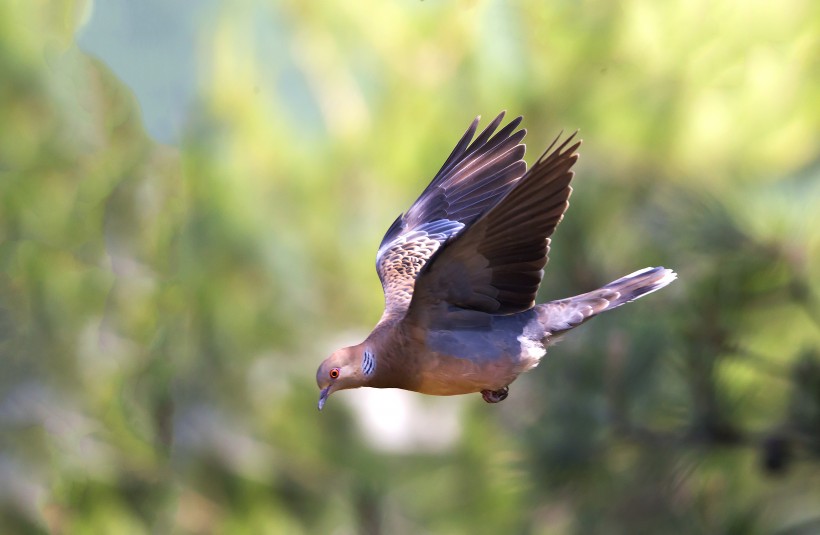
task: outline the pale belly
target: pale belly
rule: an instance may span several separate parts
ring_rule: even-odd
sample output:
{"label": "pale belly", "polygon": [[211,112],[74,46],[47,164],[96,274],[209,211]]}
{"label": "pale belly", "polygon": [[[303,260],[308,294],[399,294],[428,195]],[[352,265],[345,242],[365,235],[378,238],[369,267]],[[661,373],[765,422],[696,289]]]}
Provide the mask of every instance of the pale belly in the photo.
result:
{"label": "pale belly", "polygon": [[497,390],[512,383],[524,369],[509,358],[480,365],[468,359],[457,358],[445,356],[437,356],[428,360],[429,364],[422,372],[422,382],[415,388],[418,392],[434,395],[454,395],[471,393],[486,390]]}
{"label": "pale belly", "polygon": [[430,332],[427,337],[427,353],[419,358],[421,382],[414,389],[423,393],[435,395],[453,395],[500,389],[510,384],[523,372],[535,367],[546,352],[544,345],[532,336],[526,336],[527,317],[507,317],[497,318],[492,329],[481,330],[447,331]]}

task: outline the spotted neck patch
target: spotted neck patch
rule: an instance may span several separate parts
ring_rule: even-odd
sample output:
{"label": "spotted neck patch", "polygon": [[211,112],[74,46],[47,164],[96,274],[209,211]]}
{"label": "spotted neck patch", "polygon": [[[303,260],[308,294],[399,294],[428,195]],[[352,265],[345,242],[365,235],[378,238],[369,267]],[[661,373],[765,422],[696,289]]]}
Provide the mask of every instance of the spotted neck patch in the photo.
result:
{"label": "spotted neck patch", "polygon": [[369,349],[365,349],[363,356],[361,367],[363,372],[366,376],[370,376],[374,373],[376,366],[376,362],[374,354]]}

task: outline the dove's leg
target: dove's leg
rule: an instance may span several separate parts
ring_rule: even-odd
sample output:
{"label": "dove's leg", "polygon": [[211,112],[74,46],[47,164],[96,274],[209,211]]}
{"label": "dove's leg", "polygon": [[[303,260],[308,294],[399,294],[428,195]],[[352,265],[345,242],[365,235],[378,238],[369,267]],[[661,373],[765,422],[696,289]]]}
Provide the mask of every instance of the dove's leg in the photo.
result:
{"label": "dove's leg", "polygon": [[496,391],[486,390],[482,390],[481,393],[484,400],[488,403],[497,403],[507,398],[508,394],[508,387],[504,387]]}

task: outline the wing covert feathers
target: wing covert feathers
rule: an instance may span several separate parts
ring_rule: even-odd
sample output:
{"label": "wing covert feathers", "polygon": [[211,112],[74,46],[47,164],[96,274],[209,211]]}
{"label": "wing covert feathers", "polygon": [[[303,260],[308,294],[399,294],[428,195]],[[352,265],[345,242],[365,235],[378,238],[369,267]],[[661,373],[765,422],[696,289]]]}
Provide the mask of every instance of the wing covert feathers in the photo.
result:
{"label": "wing covert feathers", "polygon": [[498,131],[505,114],[501,112],[473,141],[480,118],[474,120],[434,178],[406,213],[398,217],[385,234],[377,254],[376,266],[385,294],[385,314],[400,315],[406,311],[412,296],[416,278],[428,260],[446,243],[474,222],[508,193],[527,171],[523,159],[525,148],[521,143],[526,132],[518,128],[522,119],[518,117]]}

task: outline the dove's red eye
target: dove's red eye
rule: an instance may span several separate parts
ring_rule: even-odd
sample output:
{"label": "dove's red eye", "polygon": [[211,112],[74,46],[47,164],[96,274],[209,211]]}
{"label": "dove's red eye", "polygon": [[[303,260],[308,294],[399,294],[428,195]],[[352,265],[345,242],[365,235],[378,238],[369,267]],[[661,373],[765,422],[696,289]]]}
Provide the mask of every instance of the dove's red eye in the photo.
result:
{"label": "dove's red eye", "polygon": [[336,379],[340,376],[340,372],[339,368],[333,368],[329,371],[329,375],[331,379]]}

